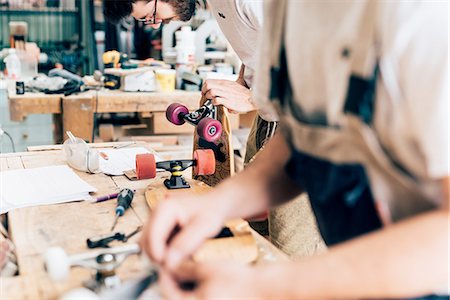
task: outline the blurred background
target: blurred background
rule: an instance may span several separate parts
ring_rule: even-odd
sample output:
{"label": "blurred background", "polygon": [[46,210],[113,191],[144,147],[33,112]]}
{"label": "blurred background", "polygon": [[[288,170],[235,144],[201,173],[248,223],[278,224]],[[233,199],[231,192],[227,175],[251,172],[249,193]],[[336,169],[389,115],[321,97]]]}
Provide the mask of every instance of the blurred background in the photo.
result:
{"label": "blurred background", "polygon": [[[207,7],[206,2],[202,0],[194,18],[188,22],[175,21],[156,29],[130,18],[116,25],[104,21],[102,0],[0,0],[0,127],[1,139],[0,152],[25,151],[29,146],[61,143],[66,137],[65,130],[78,131],[70,127],[63,109],[63,101],[59,104],[49,98],[58,95],[65,97],[91,92],[116,91],[115,96],[122,95],[131,101],[140,94],[139,99],[148,95],[150,101],[152,93],[163,93],[169,97],[171,93],[185,91],[179,97],[200,99],[200,90],[203,80],[210,78],[236,80],[241,63],[227,42]],[[161,120],[161,112],[124,112],[118,111],[98,112],[95,108],[91,134],[78,134],[85,140],[91,142],[114,141],[153,136],[178,135],[177,143],[183,140],[191,141],[192,126],[172,127],[167,125],[167,120]],[[255,114],[233,116],[232,125],[236,135],[238,148],[243,144]],[[162,77],[169,79],[169,85],[160,81]],[[188,62],[179,57],[192,57]],[[174,70],[164,73],[159,70]],[[167,76],[175,76],[173,80]]]}

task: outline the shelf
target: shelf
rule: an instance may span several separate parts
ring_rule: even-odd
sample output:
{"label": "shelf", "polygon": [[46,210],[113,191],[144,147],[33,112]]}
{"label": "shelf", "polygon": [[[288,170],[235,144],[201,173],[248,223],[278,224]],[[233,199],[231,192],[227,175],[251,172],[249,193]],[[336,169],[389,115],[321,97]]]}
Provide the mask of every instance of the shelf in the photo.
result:
{"label": "shelf", "polygon": [[50,14],[63,14],[61,15],[70,14],[76,14],[78,13],[78,9],[73,9],[51,8],[40,8],[26,9],[10,8],[6,8],[2,7],[4,8],[0,8],[0,13],[2,14],[19,15],[29,15]]}

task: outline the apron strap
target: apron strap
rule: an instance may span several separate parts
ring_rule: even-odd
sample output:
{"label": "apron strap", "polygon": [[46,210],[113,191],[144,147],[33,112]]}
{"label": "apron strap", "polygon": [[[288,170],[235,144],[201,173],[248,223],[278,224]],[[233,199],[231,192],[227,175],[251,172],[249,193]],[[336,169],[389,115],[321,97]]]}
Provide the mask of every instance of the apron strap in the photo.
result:
{"label": "apron strap", "polygon": [[360,25],[355,48],[351,50],[351,66],[352,74],[359,77],[366,78],[372,78],[376,63],[377,58],[376,53],[375,36],[376,38],[376,21],[378,13],[377,4],[375,0],[366,0],[364,4],[360,4],[366,6],[361,15]]}
{"label": "apron strap", "polygon": [[361,17],[357,41],[351,57],[351,75],[349,79],[349,83],[344,108],[344,112],[351,113],[360,117],[366,124],[371,124],[373,119],[376,84],[379,72],[377,60],[375,39],[377,8],[376,4],[374,0],[369,0],[364,3],[365,7]]}
{"label": "apron strap", "polygon": [[269,34],[271,40],[275,46],[270,48],[270,69],[271,85],[269,98],[274,104],[275,102],[279,115],[282,106],[285,101],[286,95],[285,91],[290,89],[285,86],[290,86],[285,53],[285,47],[284,40],[287,0],[276,0],[276,5],[273,0],[271,4],[272,15],[274,20],[281,20],[279,21],[272,22]]}
{"label": "apron strap", "polygon": [[270,62],[272,68],[279,68],[280,64],[280,59],[279,61],[280,56],[281,48],[284,48],[284,40],[285,24],[286,14],[287,0],[272,0],[271,7],[272,12],[273,20],[280,20],[278,21],[272,22],[269,34],[270,38],[274,45],[279,45],[271,48]]}

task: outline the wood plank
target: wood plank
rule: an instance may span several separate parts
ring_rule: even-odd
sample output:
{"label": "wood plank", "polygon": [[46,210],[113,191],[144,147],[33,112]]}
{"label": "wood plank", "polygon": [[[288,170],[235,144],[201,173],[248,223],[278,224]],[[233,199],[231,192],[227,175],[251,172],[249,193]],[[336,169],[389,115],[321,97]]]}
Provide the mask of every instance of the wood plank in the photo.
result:
{"label": "wood plank", "polygon": [[177,91],[170,93],[161,93],[157,92],[147,93],[128,93],[117,91],[102,90],[100,91],[90,91],[66,97],[62,95],[48,95],[41,93],[27,93],[24,95],[17,95],[13,94],[9,96],[10,105],[10,118],[14,121],[23,121],[26,116],[30,114],[62,114],[62,118],[58,116],[54,116],[54,136],[55,142],[60,143],[65,139],[65,131],[69,130],[76,135],[88,141],[92,141],[92,136],[94,121],[94,113],[123,112],[152,112],[157,111],[164,112],[171,103],[177,102],[186,105],[189,109],[193,110],[199,107],[200,92],[195,92]]}
{"label": "wood plank", "polygon": [[200,96],[201,96],[200,92],[193,92],[179,91],[179,90],[169,93],[154,92],[144,93],[141,92],[137,93],[132,92],[128,93],[117,91],[111,91],[103,90],[98,92],[98,106],[97,113],[116,112],[144,112],[165,111],[169,105],[175,102],[185,105],[191,110],[197,109],[199,106]]}
{"label": "wood plank", "polygon": [[64,132],[71,131],[76,136],[88,142],[92,142],[93,137],[94,115],[96,111],[96,105],[95,94],[91,93],[82,94],[66,97],[64,97],[62,101],[63,119],[63,125],[64,139],[68,138]]}
{"label": "wood plank", "polygon": [[163,183],[164,179],[154,179],[148,186],[145,192],[146,201],[150,210],[154,210],[159,203],[165,199],[166,195],[178,195],[182,196],[183,194],[190,193],[199,194],[207,192],[211,188],[204,183],[192,180],[187,180],[191,186],[191,188],[187,189],[173,190],[169,190],[165,187]]}
{"label": "wood plank", "polygon": [[7,161],[8,169],[11,170],[23,169],[24,167],[21,157],[10,157],[6,159],[8,160]]}
{"label": "wood plank", "polygon": [[9,170],[9,166],[7,162],[7,158],[0,157],[0,172],[3,171]]}
{"label": "wood plank", "polygon": [[61,114],[61,95],[48,95],[41,93],[27,93],[23,95],[17,95],[13,94],[8,96],[9,100],[10,118],[13,121],[23,121],[26,116],[32,114]]}
{"label": "wood plank", "polygon": [[24,166],[28,169],[48,166],[53,165],[51,166],[62,165],[67,165],[67,163],[64,154],[62,150],[58,150],[60,151],[52,151],[52,152],[45,155],[41,155],[39,160],[34,156],[27,155],[21,156],[21,160],[23,161]]}
{"label": "wood plank", "polygon": [[[153,144],[151,143],[142,142],[138,141],[125,141],[123,142],[113,142],[101,143],[89,144],[90,147],[95,148],[109,148],[127,146],[129,145],[129,148],[134,147],[144,147],[144,146],[148,147],[153,148]],[[63,146],[62,144],[57,144],[59,145],[52,145],[32,146],[28,147],[27,150],[29,152],[37,152],[41,151],[58,150],[62,150]],[[160,143],[155,143],[155,145],[161,147]]]}
{"label": "wood plank", "polygon": [[[27,152],[12,152],[10,153],[0,153],[0,158],[20,157],[29,156],[34,156],[35,154]],[[43,154],[46,155],[46,154],[47,153]]]}
{"label": "wood plank", "polygon": [[129,137],[131,140],[144,142],[149,143],[155,143],[155,144],[159,143],[162,145],[159,147],[165,147],[171,145],[176,146],[174,145],[178,145],[179,141],[179,140],[178,136],[174,135],[161,135],[157,136],[140,136],[132,137],[134,136]]}

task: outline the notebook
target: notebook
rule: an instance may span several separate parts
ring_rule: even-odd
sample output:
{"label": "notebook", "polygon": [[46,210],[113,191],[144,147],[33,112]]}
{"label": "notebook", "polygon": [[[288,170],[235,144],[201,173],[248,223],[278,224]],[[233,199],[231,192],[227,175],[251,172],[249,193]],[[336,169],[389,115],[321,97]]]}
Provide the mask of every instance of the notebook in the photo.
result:
{"label": "notebook", "polygon": [[39,168],[15,170],[0,172],[0,215],[14,209],[33,206],[54,204],[74,201],[87,200],[91,200],[90,192],[95,192],[96,189],[84,181],[69,167],[65,165],[59,166],[43,167]]}

